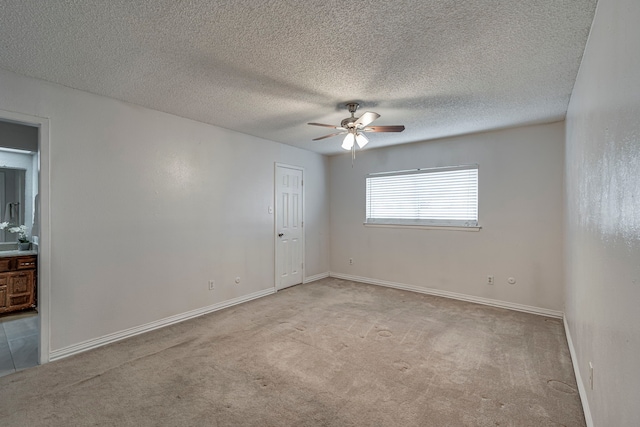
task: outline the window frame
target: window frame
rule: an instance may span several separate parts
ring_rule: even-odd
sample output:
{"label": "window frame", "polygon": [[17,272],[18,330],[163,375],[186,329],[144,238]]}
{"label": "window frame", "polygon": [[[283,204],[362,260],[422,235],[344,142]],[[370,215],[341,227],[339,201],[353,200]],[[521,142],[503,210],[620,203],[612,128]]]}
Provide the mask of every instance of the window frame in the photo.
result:
{"label": "window frame", "polygon": [[[470,164],[455,166],[424,168],[396,171],[372,173],[365,176],[365,218],[364,225],[368,227],[379,227],[431,229],[465,231],[478,231],[482,228],[479,224],[479,191],[480,183],[479,164]],[[383,177],[404,176],[418,174],[430,174],[448,172],[462,170],[475,170],[476,194],[476,220],[431,219],[387,218],[369,218],[369,179],[374,178]]]}

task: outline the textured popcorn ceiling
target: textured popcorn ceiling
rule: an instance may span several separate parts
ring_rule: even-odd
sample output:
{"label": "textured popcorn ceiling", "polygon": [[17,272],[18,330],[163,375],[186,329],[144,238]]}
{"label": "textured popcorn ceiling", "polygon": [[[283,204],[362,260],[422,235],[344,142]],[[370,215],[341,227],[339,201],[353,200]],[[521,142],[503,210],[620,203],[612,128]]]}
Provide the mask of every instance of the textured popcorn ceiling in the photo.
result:
{"label": "textured popcorn ceiling", "polygon": [[350,100],[362,100],[361,112],[369,110],[382,114],[376,125],[405,124],[405,132],[396,134],[370,133],[371,147],[410,142],[529,123],[549,122],[564,118],[594,12],[596,0],[479,0],[315,1],[251,0],[214,1],[206,0],[94,0],[4,0],[0,12],[0,68],[246,133],[323,153],[340,153],[341,136],[312,143],[311,139],[329,133],[331,129],[308,126],[307,121],[337,124],[349,114],[338,105]]}

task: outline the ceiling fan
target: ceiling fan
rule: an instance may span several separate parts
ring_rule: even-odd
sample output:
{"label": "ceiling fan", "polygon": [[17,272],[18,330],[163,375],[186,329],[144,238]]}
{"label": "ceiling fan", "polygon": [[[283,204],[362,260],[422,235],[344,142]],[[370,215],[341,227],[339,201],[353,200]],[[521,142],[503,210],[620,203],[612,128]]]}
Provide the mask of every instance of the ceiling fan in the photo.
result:
{"label": "ceiling fan", "polygon": [[339,135],[346,134],[341,147],[347,150],[351,150],[355,149],[354,143],[357,143],[359,148],[363,148],[370,140],[362,133],[369,132],[401,132],[406,128],[402,125],[382,126],[370,126],[368,125],[381,116],[377,113],[373,112],[366,112],[357,118],[354,115],[360,104],[354,102],[346,103],[347,110],[351,113],[351,117],[346,118],[342,120],[340,126],[335,126],[327,124],[315,123],[307,123],[310,125],[333,128],[339,130],[339,132],[334,133],[313,139],[315,141]]}

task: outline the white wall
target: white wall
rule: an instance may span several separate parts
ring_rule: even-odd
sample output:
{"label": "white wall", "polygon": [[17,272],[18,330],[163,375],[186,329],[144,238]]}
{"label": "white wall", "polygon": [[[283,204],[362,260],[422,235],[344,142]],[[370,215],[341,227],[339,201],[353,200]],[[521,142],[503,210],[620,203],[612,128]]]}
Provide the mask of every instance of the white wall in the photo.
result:
{"label": "white wall", "polygon": [[[588,402],[595,426],[640,426],[640,311],[637,306],[640,301],[640,76],[640,3],[636,0],[600,0],[569,107],[566,123],[566,181],[567,185],[566,232],[567,268],[566,317],[577,355],[577,364],[586,387]],[[588,363],[592,361],[594,368],[594,389],[590,391]]]}
{"label": "white wall", "polygon": [[[274,275],[273,215],[268,213],[268,206],[273,204],[274,162],[281,162],[306,167],[306,276],[328,272],[327,158],[317,154],[87,93],[0,71],[0,109],[50,118],[51,274],[51,351],[57,350],[74,344],[273,287]],[[208,291],[208,279],[216,280],[216,291]],[[240,285],[233,284],[236,276],[242,277]]]}
{"label": "white wall", "polygon": [[[331,233],[331,271],[337,273],[487,298],[553,310],[561,310],[563,305],[562,197],[563,191],[564,123],[530,126],[400,146],[357,152],[353,169],[350,154],[330,157]],[[478,232],[364,227],[365,207],[365,177],[367,173],[479,163],[479,219],[482,229]],[[486,285],[487,275],[495,275],[495,286]],[[510,286],[506,279],[512,275],[518,283]],[[348,265],[349,258],[354,258],[354,265]]]}

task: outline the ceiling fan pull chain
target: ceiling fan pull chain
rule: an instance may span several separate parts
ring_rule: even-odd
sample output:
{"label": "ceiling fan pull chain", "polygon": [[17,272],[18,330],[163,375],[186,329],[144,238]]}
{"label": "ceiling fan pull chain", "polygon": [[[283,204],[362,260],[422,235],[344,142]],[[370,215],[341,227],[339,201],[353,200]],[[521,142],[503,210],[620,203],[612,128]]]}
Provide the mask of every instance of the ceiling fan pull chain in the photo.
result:
{"label": "ceiling fan pull chain", "polygon": [[352,168],[354,167],[355,155],[355,143],[352,147]]}

